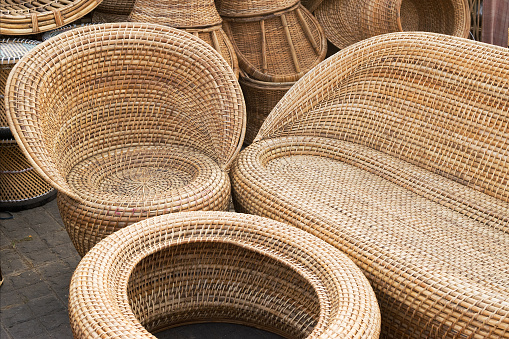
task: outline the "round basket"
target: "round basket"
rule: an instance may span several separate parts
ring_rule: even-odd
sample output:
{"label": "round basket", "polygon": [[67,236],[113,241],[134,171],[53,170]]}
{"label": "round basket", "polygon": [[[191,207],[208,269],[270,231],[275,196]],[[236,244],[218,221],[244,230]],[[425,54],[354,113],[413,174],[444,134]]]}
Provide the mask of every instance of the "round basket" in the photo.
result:
{"label": "round basket", "polygon": [[39,206],[55,198],[56,192],[48,183],[43,180],[30,164],[17,144],[15,140],[0,140],[0,211],[14,211],[32,208]]}
{"label": "round basket", "polygon": [[91,25],[96,23],[83,23],[81,24],[70,24],[48,32],[45,32],[42,36],[42,41],[45,41],[64,32],[80,27]]}
{"label": "round basket", "polygon": [[129,19],[128,15],[120,14],[108,13],[95,10],[92,16],[92,24],[111,23],[127,22],[130,20]]}
{"label": "round basket", "polygon": [[301,0],[302,5],[307,8],[310,12],[314,12],[314,11],[320,4],[323,0]]}
{"label": "round basket", "polygon": [[132,10],[133,6],[134,6],[135,0],[103,0],[97,8],[99,11],[112,14],[125,15],[129,15]]}
{"label": "round basket", "polygon": [[230,322],[261,328],[288,338],[378,338],[380,329],[380,314],[374,292],[359,268],[343,253],[309,233],[276,221],[256,216],[224,212],[188,212],[151,218],[132,225],[113,234],[95,246],[81,261],[72,277],[69,295],[69,316],[74,338],[156,338],[152,334],[168,328],[194,323],[209,322]]}
{"label": "round basket", "polygon": [[46,1],[24,0],[15,0],[11,1],[0,1],[0,34],[11,35],[15,35],[34,34],[58,28],[74,21],[82,17],[92,11],[102,0],[58,0]]}
{"label": "round basket", "polygon": [[241,0],[243,1],[235,0],[216,0],[216,6],[219,12],[222,17],[250,17],[270,14],[287,9],[299,3],[299,0]]}
{"label": "round basket", "polygon": [[246,18],[224,18],[223,27],[234,47],[239,61],[240,68],[254,79],[263,81],[276,82],[291,82],[297,80],[324,59],[327,51],[327,42],[323,30],[318,22],[308,10],[299,4],[287,10],[265,16]]}
{"label": "round basket", "polygon": [[341,49],[370,37],[387,33],[402,31],[423,31],[439,33],[468,38],[470,27],[470,11],[467,1],[463,0],[382,0],[324,0],[313,12],[324,29],[328,40]]}
{"label": "round basket", "polygon": [[288,90],[292,87],[295,82],[285,82],[281,83],[275,82],[267,82],[255,80],[242,73],[239,80],[245,99],[247,115],[246,133],[244,141],[245,146],[251,144],[255,138],[259,130],[266,118],[275,106]]}
{"label": "round basket", "polygon": [[194,28],[215,26],[221,24],[222,20],[214,4],[214,0],[143,0],[135,3],[128,20],[135,22],[145,22],[156,23],[177,28]]}

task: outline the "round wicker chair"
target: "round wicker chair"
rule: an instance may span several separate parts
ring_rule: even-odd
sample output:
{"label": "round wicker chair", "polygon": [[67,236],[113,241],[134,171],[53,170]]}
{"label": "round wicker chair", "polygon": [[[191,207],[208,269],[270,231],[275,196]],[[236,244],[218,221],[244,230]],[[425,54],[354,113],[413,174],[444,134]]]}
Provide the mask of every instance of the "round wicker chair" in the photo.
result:
{"label": "round wicker chair", "polygon": [[82,259],[71,280],[69,298],[69,312],[74,338],[127,338],[155,338],[151,333],[184,324],[215,321],[245,324],[263,329],[291,338],[379,338],[380,316],[376,298],[366,278],[345,254],[312,235],[290,226],[260,217],[226,212],[187,212],[151,218],[129,226],[113,234],[99,243]]}
{"label": "round wicker chair", "polygon": [[7,115],[12,132],[35,168],[59,191],[58,203],[63,221],[78,252],[83,255],[97,242],[111,233],[129,224],[151,216],[187,210],[227,210],[230,197],[230,185],[227,172],[243,141],[245,128],[245,106],[240,87],[231,69],[223,58],[205,42],[183,31],[160,25],[133,23],[119,23],[87,26],[65,32],[40,44],[15,66],[8,81],[7,102]]}
{"label": "round wicker chair", "polygon": [[236,211],[256,214],[291,224],[323,239],[349,255],[363,271],[375,290],[382,314],[382,338],[509,338],[509,63],[509,50],[452,36],[422,33],[394,33],[372,38],[346,48],[320,64],[295,84],[279,102],[264,122],[254,143],[240,153],[231,171],[233,197]]}
{"label": "round wicker chair", "polygon": [[470,12],[468,1],[464,0],[361,0],[323,0],[317,5],[315,0],[313,5],[315,16],[323,27],[328,40],[336,46],[341,49],[367,38],[387,33],[405,31],[422,31],[439,33],[468,38],[470,27]]}
{"label": "round wicker chair", "polygon": [[34,34],[54,29],[73,22],[89,13],[100,4],[102,0],[56,0],[48,1],[22,0],[6,1],[2,0],[0,3],[0,34],[5,35],[19,35]]}

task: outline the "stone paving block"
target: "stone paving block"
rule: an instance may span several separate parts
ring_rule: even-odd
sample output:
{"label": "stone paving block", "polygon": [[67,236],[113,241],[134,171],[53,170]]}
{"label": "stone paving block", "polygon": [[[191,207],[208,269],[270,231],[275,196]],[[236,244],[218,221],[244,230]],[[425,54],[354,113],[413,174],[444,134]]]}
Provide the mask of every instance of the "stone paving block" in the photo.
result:
{"label": "stone paving block", "polygon": [[0,230],[8,236],[12,240],[22,239],[34,234],[35,232],[28,224],[24,218],[19,216],[19,213],[14,213],[14,219],[8,220],[0,220]]}
{"label": "stone paving block", "polygon": [[58,312],[65,311],[66,305],[61,302],[56,296],[52,295],[47,295],[42,297],[30,300],[27,304],[30,308],[35,316],[35,317],[40,318],[38,317],[46,316]]}
{"label": "stone paving block", "polygon": [[32,339],[36,339],[49,338],[50,336],[49,332],[45,328],[37,319],[33,319],[26,322],[17,324],[12,326],[13,327],[8,328],[9,333],[13,336],[17,338]]}
{"label": "stone paving block", "polygon": [[33,267],[13,248],[11,247],[0,250],[0,264],[2,268],[2,272],[4,276],[14,273],[19,273],[27,270]]}
{"label": "stone paving block", "polygon": [[51,295],[54,293],[53,291],[47,283],[43,281],[40,281],[35,284],[22,288],[18,289],[17,291],[22,298],[26,301],[44,296]]}
{"label": "stone paving block", "polygon": [[35,225],[44,223],[48,221],[49,216],[45,209],[41,206],[42,207],[39,207],[23,211],[23,217],[27,219],[29,225]]}
{"label": "stone paving block", "polygon": [[66,244],[69,243],[70,239],[66,230],[59,230],[53,232],[50,237],[47,237],[44,239],[47,245],[51,248],[62,244]]}
{"label": "stone paving block", "polygon": [[65,310],[59,310],[47,315],[45,315],[39,318],[39,319],[46,329],[51,332],[61,326],[66,327],[70,327],[68,315],[67,308],[63,309]]}
{"label": "stone paving block", "polygon": [[22,296],[12,287],[13,286],[7,287],[8,286],[4,280],[4,285],[2,285],[2,289],[0,292],[0,313],[3,313],[3,310],[10,307],[23,305],[24,303]]}
{"label": "stone paving block", "polygon": [[57,223],[52,219],[48,217],[48,219],[42,223],[36,224],[31,226],[35,233],[41,237],[43,237],[46,239],[50,239],[55,232],[65,231],[65,228],[61,225]]}
{"label": "stone paving block", "polygon": [[72,332],[70,326],[70,324],[64,324],[52,330],[51,329],[50,334],[51,335],[49,338],[61,339],[66,338],[73,338]]}
{"label": "stone paving block", "polygon": [[[71,258],[77,259],[79,260],[81,259],[79,255],[74,247],[68,238],[67,242],[56,246],[51,248],[52,251],[56,253],[59,257],[60,259]],[[70,260],[69,262],[65,261],[69,265],[73,267],[77,265],[75,260]]]}
{"label": "stone paving block", "polygon": [[0,321],[5,328],[10,332],[10,328],[15,325],[29,321],[35,318],[33,313],[30,308],[25,304],[20,305],[4,309],[0,313]]}
{"label": "stone paving block", "polygon": [[[41,281],[40,275],[36,271],[31,270],[20,273],[12,274],[6,276],[7,282],[3,282],[9,284],[15,288],[18,289],[33,285]],[[4,286],[2,284],[2,293]]]}
{"label": "stone paving block", "polygon": [[0,230],[0,248],[2,248],[7,247],[11,245],[12,239],[4,232]]}
{"label": "stone paving block", "polygon": [[12,339],[12,338],[6,331],[3,327],[4,326],[0,327],[0,338],[3,339]]}

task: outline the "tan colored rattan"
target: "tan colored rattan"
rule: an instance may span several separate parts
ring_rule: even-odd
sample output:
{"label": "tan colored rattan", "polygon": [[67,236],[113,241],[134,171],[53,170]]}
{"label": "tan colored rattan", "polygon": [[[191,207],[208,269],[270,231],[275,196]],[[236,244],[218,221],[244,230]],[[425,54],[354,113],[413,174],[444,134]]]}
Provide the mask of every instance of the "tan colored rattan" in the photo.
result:
{"label": "tan colored rattan", "polygon": [[327,51],[327,41],[320,25],[310,12],[301,5],[297,4],[289,9],[265,16],[244,18],[230,18],[224,17],[223,27],[234,47],[239,61],[240,68],[254,79],[263,81],[280,82],[294,82],[324,59]]}
{"label": "tan colored rattan", "polygon": [[322,63],[296,83],[276,106],[264,123],[254,143],[241,152],[231,172],[235,210],[266,216],[292,224],[323,239],[349,255],[362,270],[375,290],[382,312],[382,338],[509,338],[509,128],[509,50],[460,38],[430,33],[393,33],[363,41],[339,52]]}
{"label": "tan colored rattan", "polygon": [[38,33],[54,29],[65,25],[77,20],[90,12],[100,4],[102,0],[55,0],[47,1],[25,0],[2,0],[0,3],[0,34],[11,35],[21,35]]}
{"label": "tan colored rattan", "polygon": [[245,146],[251,144],[255,138],[260,128],[267,117],[274,107],[295,82],[285,82],[281,83],[275,82],[267,82],[255,80],[243,73],[240,77],[239,81],[245,98],[247,115],[246,132],[244,142]]}
{"label": "tan colored rattan", "polygon": [[125,15],[129,15],[134,5],[135,0],[103,0],[96,10],[103,12],[112,14]]}
{"label": "tan colored rattan", "polygon": [[188,0],[184,1],[180,0],[138,0],[136,1],[129,17],[130,21],[141,22],[149,22],[161,24],[179,28],[194,28],[215,26],[221,24],[222,20],[214,4],[214,0]]}
{"label": "tan colored rattan", "polygon": [[92,16],[92,23],[96,24],[107,23],[113,23],[128,22],[128,15],[117,14],[107,13],[95,10]]}
{"label": "tan colored rattan", "polygon": [[470,27],[470,12],[467,0],[365,0],[323,0],[313,13],[323,27],[328,40],[341,49],[354,43],[370,37],[387,33],[402,31],[423,31],[441,33],[468,38]]}
{"label": "tan colored rattan", "polygon": [[[67,25],[51,31],[45,32],[42,36],[42,41],[45,41],[64,32],[80,27],[87,26],[95,23],[81,23],[79,24],[73,24]],[[104,22],[99,22],[102,23],[106,23]]]}
{"label": "tan colored rattan", "polygon": [[3,205],[8,204],[21,203],[27,203],[31,200],[50,194],[54,189],[42,179],[27,160],[23,153],[14,140],[0,140],[0,211]]}
{"label": "tan colored rattan", "polygon": [[120,230],[98,244],[82,259],[71,280],[69,299],[69,314],[75,338],[122,338],[127,337],[156,338],[151,334],[166,328],[192,323],[210,321],[241,323],[272,331],[288,338],[379,338],[380,314],[374,293],[365,277],[346,255],[318,238],[288,225],[261,217],[224,212],[187,212],[148,219]]}
{"label": "tan colored rattan", "polygon": [[241,0],[243,1],[235,0],[216,0],[216,5],[220,15],[223,17],[238,17],[236,18],[245,17],[251,17],[270,14],[285,10],[296,5],[300,0]]}
{"label": "tan colored rattan", "polygon": [[16,64],[11,74],[7,92],[7,113],[12,132],[35,167],[60,193],[59,202],[64,222],[76,247],[82,255],[95,243],[117,229],[150,216],[184,210],[227,209],[230,186],[227,174],[231,161],[241,148],[245,127],[245,106],[240,87],[231,69],[223,58],[205,42],[183,31],[160,25],[133,23],[118,23],[86,26],[65,32],[42,43]]}
{"label": "tan colored rattan", "polygon": [[301,2],[310,12],[314,12],[314,11],[320,4],[323,0],[301,0]]}

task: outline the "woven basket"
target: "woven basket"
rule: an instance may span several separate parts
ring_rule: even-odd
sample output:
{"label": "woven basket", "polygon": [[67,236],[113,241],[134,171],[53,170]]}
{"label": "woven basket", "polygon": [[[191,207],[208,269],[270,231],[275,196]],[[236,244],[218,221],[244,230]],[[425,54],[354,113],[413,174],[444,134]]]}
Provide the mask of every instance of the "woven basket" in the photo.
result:
{"label": "woven basket", "polygon": [[183,31],[160,25],[133,23],[119,23],[87,26],[68,31],[42,43],[15,65],[9,84],[7,114],[11,130],[28,155],[35,168],[59,191],[59,206],[64,223],[78,252],[83,255],[98,241],[119,228],[151,216],[185,210],[228,209],[230,186],[227,174],[231,162],[241,147],[245,128],[245,106],[240,87],[231,69],[223,58],[205,42]]}
{"label": "woven basket", "polygon": [[421,31],[434,32],[468,38],[470,27],[470,10],[466,0],[364,0],[323,0],[313,13],[323,27],[328,40],[341,49],[367,38],[387,33],[402,31]]}
{"label": "woven basket", "polygon": [[69,315],[74,338],[155,338],[152,334],[170,327],[186,324],[215,321],[245,324],[280,334],[287,338],[378,338],[380,327],[380,315],[375,296],[367,280],[346,255],[312,235],[284,224],[260,217],[223,212],[189,212],[151,218],[119,231],[102,241],[83,258],[72,277],[69,296]]}
{"label": "woven basket", "polygon": [[301,0],[302,5],[307,8],[310,12],[314,12],[323,0]]}
{"label": "woven basket", "polygon": [[[77,28],[94,24],[95,23],[83,23],[79,24],[73,24],[67,25],[51,31],[45,32],[42,36],[42,41],[45,41],[64,32]],[[105,22],[100,22],[103,23]]]}
{"label": "woven basket", "polygon": [[129,21],[129,17],[128,15],[118,14],[106,13],[97,10],[93,12],[92,19],[92,23],[96,24],[109,23],[114,23],[127,22]]}
{"label": "woven basket", "polygon": [[38,33],[54,29],[70,23],[82,17],[90,12],[100,4],[101,0],[58,0],[46,1],[24,0],[15,0],[11,1],[1,1],[0,6],[0,34],[11,35],[21,35]]}
{"label": "woven basket", "polygon": [[285,10],[296,5],[300,0],[241,0],[243,1],[235,0],[216,0],[216,6],[220,15],[223,17],[252,17],[270,14]]}
{"label": "woven basket", "polygon": [[112,14],[125,15],[129,15],[132,10],[133,6],[134,6],[135,0],[103,0],[96,10],[103,12]]}
{"label": "woven basket", "polygon": [[48,183],[43,180],[30,164],[23,153],[14,140],[0,140],[0,211],[15,211],[37,207],[55,198],[56,192]]}
{"label": "woven basket", "polygon": [[241,74],[239,81],[245,98],[247,115],[246,133],[244,141],[245,146],[251,144],[255,138],[260,128],[267,117],[274,107],[289,89],[293,86],[294,82],[279,83],[275,82],[265,82],[252,79],[245,74]]}
{"label": "woven basket", "polygon": [[386,34],[365,40],[339,52],[316,67],[296,83],[278,103],[267,118],[254,142],[240,153],[231,171],[232,189],[236,211],[264,216],[296,226],[328,242],[349,255],[362,270],[375,290],[382,314],[382,338],[509,338],[509,117],[509,49],[440,34],[416,32]]}
{"label": "woven basket", "polygon": [[223,27],[234,47],[239,61],[240,68],[254,79],[263,81],[282,82],[292,82],[298,79],[325,58],[327,47],[327,42],[323,30],[318,22],[306,8],[299,4],[284,11],[260,17],[240,18],[230,18],[224,17]]}
{"label": "woven basket", "polygon": [[178,28],[195,28],[215,26],[221,24],[222,20],[214,4],[214,0],[188,0],[184,1],[180,0],[139,0],[136,1],[129,17],[130,21],[139,22],[151,22]]}

